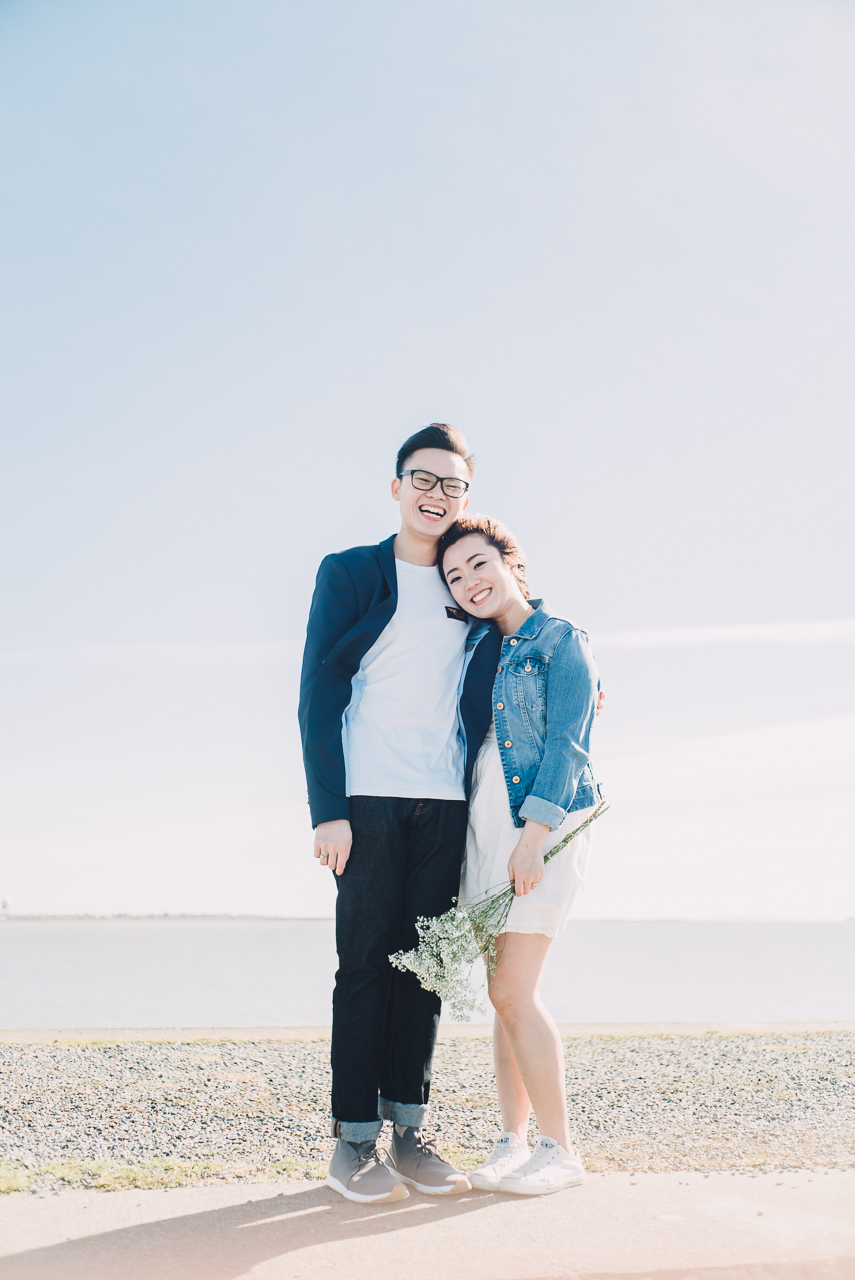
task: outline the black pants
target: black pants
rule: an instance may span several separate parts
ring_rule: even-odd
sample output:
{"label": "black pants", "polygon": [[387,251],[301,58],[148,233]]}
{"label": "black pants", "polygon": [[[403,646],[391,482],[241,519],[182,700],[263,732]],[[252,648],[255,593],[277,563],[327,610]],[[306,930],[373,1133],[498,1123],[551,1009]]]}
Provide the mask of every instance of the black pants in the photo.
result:
{"label": "black pants", "polygon": [[440,1012],[440,998],[423,990],[415,976],[392,968],[388,954],[417,945],[416,918],[437,916],[448,910],[458,893],[467,822],[466,801],[352,796],[351,801],[352,851],[344,872],[337,882],[336,940],[339,962],[333,998],[332,1050],[334,1134],[357,1141],[379,1133],[378,1101],[383,1100],[389,1118],[405,1124],[420,1124],[429,1098],[432,1059]]}

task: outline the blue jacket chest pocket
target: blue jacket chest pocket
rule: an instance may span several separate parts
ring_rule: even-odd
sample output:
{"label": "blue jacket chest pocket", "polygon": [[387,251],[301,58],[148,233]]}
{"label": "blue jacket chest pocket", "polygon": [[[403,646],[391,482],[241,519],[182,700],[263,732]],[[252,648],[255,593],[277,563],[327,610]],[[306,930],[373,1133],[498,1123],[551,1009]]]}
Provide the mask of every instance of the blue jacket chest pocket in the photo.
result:
{"label": "blue jacket chest pocket", "polygon": [[515,696],[520,706],[524,705],[531,718],[541,725],[545,724],[546,701],[546,675],[548,664],[546,660],[538,656],[528,656],[515,661],[509,665],[509,676],[513,684]]}

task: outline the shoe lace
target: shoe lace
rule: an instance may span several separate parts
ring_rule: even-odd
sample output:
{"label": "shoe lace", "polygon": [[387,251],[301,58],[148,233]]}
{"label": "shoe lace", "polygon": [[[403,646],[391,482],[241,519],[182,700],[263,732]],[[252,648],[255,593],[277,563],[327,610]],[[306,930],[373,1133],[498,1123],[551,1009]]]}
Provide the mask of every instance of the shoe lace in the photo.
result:
{"label": "shoe lace", "polygon": [[505,1139],[495,1143],[493,1148],[484,1163],[489,1166],[500,1164],[506,1162],[512,1157],[516,1155],[516,1149],[512,1147],[509,1141]]}
{"label": "shoe lace", "polygon": [[417,1149],[420,1154],[435,1156],[437,1153],[435,1147],[435,1139],[431,1139],[419,1129],[414,1132],[413,1136]]}
{"label": "shoe lace", "polygon": [[529,1159],[528,1166],[530,1172],[535,1172],[539,1171],[554,1160],[559,1152],[559,1147],[538,1147]]}
{"label": "shoe lace", "polygon": [[387,1152],[386,1147],[380,1147],[375,1144],[370,1150],[362,1152],[357,1152],[358,1156],[358,1164],[357,1168],[360,1170],[366,1166],[371,1164],[384,1165]]}

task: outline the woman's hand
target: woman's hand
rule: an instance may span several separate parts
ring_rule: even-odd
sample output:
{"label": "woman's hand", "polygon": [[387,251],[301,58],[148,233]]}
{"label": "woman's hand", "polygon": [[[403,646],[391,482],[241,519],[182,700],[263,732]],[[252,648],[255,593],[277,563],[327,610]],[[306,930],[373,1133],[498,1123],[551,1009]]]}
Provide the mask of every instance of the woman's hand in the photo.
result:
{"label": "woman's hand", "polygon": [[525,828],[509,860],[508,867],[509,878],[515,889],[515,896],[527,895],[542,879],[545,865],[542,850],[543,843],[549,831],[549,826],[526,820]]}

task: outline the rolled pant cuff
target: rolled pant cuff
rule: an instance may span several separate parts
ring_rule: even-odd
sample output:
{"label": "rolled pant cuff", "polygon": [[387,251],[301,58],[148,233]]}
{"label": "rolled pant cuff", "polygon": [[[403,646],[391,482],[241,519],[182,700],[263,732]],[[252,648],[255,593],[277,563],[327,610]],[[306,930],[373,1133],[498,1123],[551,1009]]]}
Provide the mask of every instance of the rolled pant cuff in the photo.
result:
{"label": "rolled pant cuff", "polygon": [[427,1117],[429,1108],[423,1104],[404,1104],[387,1100],[381,1096],[379,1100],[378,1113],[381,1119],[390,1119],[393,1123],[404,1126],[418,1128],[422,1125]]}
{"label": "rolled pant cuff", "polygon": [[382,1129],[382,1120],[378,1119],[366,1122],[358,1122],[340,1121],[332,1119],[331,1136],[352,1142],[376,1141]]}

